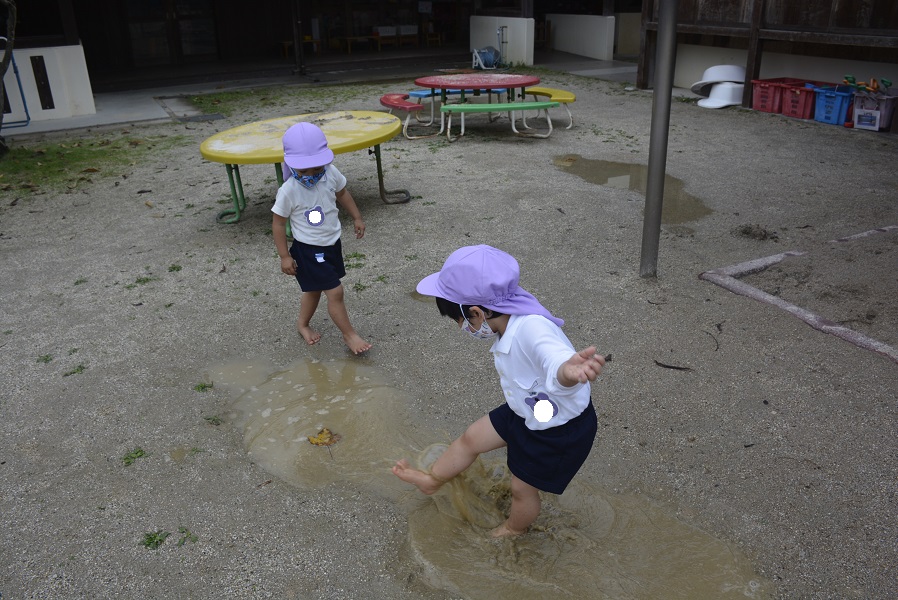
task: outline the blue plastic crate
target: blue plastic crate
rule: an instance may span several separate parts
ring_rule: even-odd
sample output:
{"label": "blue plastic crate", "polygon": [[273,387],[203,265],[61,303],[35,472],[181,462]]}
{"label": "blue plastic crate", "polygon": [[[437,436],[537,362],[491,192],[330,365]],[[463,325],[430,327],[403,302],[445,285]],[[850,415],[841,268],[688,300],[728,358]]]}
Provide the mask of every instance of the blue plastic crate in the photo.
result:
{"label": "blue plastic crate", "polygon": [[820,87],[815,89],[815,103],[814,120],[831,124],[842,125],[846,122],[848,109],[851,105],[854,94],[854,88],[846,85],[828,87]]}

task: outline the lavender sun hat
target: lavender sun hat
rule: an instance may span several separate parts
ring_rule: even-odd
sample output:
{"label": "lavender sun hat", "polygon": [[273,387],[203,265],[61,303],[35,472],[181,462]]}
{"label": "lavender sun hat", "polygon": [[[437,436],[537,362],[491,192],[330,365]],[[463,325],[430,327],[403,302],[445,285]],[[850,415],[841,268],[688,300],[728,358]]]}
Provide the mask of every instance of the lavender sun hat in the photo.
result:
{"label": "lavender sun hat", "polygon": [[518,285],[520,272],[519,264],[511,255],[487,245],[464,246],[453,252],[446,260],[440,271],[426,277],[419,282],[416,289],[422,295],[437,296],[458,304],[482,306],[508,315],[542,315],[560,327],[564,321],[553,316],[534,296]]}
{"label": "lavender sun hat", "polygon": [[299,170],[312,168],[330,164],[334,159],[334,153],[328,148],[326,136],[321,129],[312,123],[300,122],[290,127],[283,136],[284,161],[286,166]]}

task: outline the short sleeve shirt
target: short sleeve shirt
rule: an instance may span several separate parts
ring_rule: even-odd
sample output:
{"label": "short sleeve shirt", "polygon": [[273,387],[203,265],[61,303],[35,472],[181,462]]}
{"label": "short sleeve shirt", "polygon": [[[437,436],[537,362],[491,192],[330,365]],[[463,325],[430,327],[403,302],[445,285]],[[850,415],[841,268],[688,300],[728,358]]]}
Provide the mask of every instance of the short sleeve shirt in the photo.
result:
{"label": "short sleeve shirt", "polygon": [[326,174],[313,188],[307,189],[291,175],[278,190],[272,212],[282,217],[289,219],[294,238],[304,243],[319,246],[331,246],[340,238],[341,228],[335,194],[346,187],[346,177],[332,164],[326,167]]}
{"label": "short sleeve shirt", "polygon": [[558,368],[577,352],[560,327],[540,315],[511,315],[504,334],[493,345],[491,349],[506,403],[519,416],[524,419],[527,427],[532,430],[543,430],[561,425],[581,414],[590,402],[591,389],[588,382],[568,387],[561,386],[557,378]]}

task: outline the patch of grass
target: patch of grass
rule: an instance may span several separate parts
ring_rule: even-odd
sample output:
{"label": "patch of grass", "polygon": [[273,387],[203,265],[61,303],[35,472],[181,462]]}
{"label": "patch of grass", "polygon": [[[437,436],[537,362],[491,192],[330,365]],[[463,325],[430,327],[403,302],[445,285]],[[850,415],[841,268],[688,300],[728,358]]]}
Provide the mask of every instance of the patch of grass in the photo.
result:
{"label": "patch of grass", "polygon": [[405,259],[410,261],[414,260],[416,260],[419,258],[417,254],[413,254],[409,255],[405,255]]}
{"label": "patch of grass", "polygon": [[181,536],[178,541],[177,545],[178,547],[183,546],[187,542],[196,543],[198,540],[198,536],[192,533],[188,528],[181,526],[178,530]]}
{"label": "patch of grass", "polygon": [[129,284],[125,285],[125,289],[133,289],[139,285],[143,285],[151,282],[157,280],[157,277],[147,276],[140,276],[136,278],[134,283]]}
{"label": "patch of grass", "polygon": [[86,369],[86,368],[83,364],[79,364],[71,370],[63,374],[63,377],[79,374],[83,373]]}
{"label": "patch of grass", "polygon": [[386,283],[388,279],[386,275],[380,275],[375,279],[377,282]]}
{"label": "patch of grass", "polygon": [[207,392],[213,388],[213,383],[202,382],[194,386],[194,390],[198,392]]}
{"label": "patch of grass", "polygon": [[139,447],[135,447],[133,450],[125,454],[121,459],[125,467],[126,466],[131,466],[138,459],[146,456],[145,451]]}
{"label": "patch of grass", "polygon": [[359,292],[363,291],[369,287],[368,285],[363,284],[359,282],[358,282],[353,285],[353,287],[354,291]]}
{"label": "patch of grass", "polygon": [[0,181],[0,191],[18,189],[31,191],[73,189],[99,178],[119,176],[129,171],[128,166],[146,160],[149,153],[185,145],[194,142],[183,135],[140,137],[111,133],[107,135],[68,139],[57,143],[45,142],[26,142],[21,145],[13,143],[8,153],[1,160],[3,177]]}
{"label": "patch of grass", "polygon": [[41,363],[45,363],[45,364],[50,362],[53,360],[53,356],[50,354],[44,354],[46,355],[42,355],[37,358],[37,362]]}
{"label": "patch of grass", "polygon": [[81,285],[87,282],[89,280],[88,279],[84,277],[81,277],[76,280],[75,279],[74,285]]}
{"label": "patch of grass", "polygon": [[223,423],[223,419],[217,415],[208,416],[204,417],[205,421],[214,426],[219,426]]}
{"label": "patch of grass", "polygon": [[177,264],[171,264],[168,268],[169,273],[170,272],[179,272],[182,270],[182,266]]}
{"label": "patch of grass", "polygon": [[357,252],[353,252],[345,255],[346,260],[347,259],[354,260],[364,260],[366,259],[366,255],[362,253]]}
{"label": "patch of grass", "polygon": [[71,348],[68,352],[68,354],[69,356],[73,355],[79,351],[79,348]]}
{"label": "patch of grass", "polygon": [[145,534],[142,543],[143,546],[149,549],[156,549],[163,544],[171,532],[167,532],[160,530],[153,532],[149,532]]}
{"label": "patch of grass", "polygon": [[352,102],[353,100],[366,98],[382,87],[374,85],[340,85],[303,88],[300,94],[294,86],[285,86],[213,93],[193,96],[187,98],[195,107],[207,113],[219,113],[227,116],[238,115],[244,116],[256,114],[260,107],[273,106],[290,106],[294,114],[323,111]]}

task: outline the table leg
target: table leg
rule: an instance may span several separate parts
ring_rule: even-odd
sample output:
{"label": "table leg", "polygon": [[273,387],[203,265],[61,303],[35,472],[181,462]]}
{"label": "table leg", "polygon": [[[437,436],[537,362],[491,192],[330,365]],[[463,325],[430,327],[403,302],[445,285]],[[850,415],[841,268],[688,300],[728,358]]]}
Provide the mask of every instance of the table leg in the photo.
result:
{"label": "table leg", "polygon": [[[373,150],[369,150],[369,154],[372,153],[375,155],[378,176],[379,190],[382,201],[388,204],[394,204],[405,203],[410,200],[410,193],[406,190],[393,190],[389,191],[385,189],[380,146],[379,144],[374,146]],[[387,195],[400,196],[396,199],[388,199]]]}
{"label": "table leg", "polygon": [[232,201],[234,206],[232,209],[227,209],[220,212],[217,216],[217,221],[221,223],[231,224],[237,222],[240,218],[241,211],[245,210],[245,199],[238,165],[234,164],[225,164],[228,176]]}
{"label": "table leg", "polygon": [[279,188],[284,182],[283,168],[280,162],[274,164],[276,173],[276,177],[278,184]]}
{"label": "table leg", "polygon": [[[274,163],[276,174],[276,178],[278,182],[278,187],[282,186],[284,182],[283,169],[281,163]],[[287,219],[286,226],[286,234],[288,238],[292,238],[292,231],[290,221],[291,220]]]}
{"label": "table leg", "polygon": [[[448,99],[447,89],[441,89],[440,92],[441,102],[441,106],[447,103]],[[445,129],[445,113],[441,112],[441,124],[439,132],[435,135],[440,135]],[[432,96],[435,92],[435,88],[431,88]]]}

